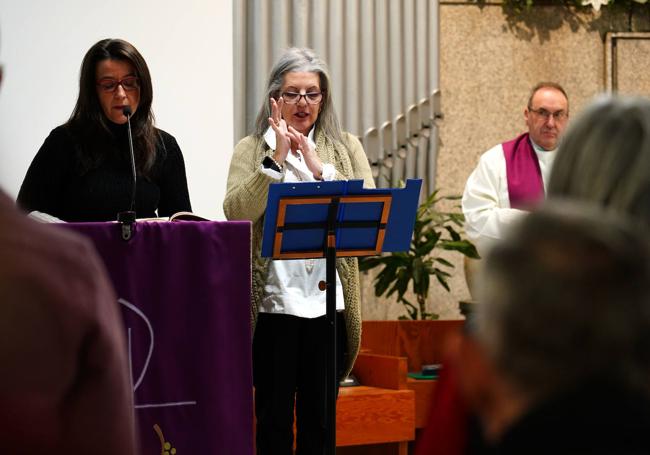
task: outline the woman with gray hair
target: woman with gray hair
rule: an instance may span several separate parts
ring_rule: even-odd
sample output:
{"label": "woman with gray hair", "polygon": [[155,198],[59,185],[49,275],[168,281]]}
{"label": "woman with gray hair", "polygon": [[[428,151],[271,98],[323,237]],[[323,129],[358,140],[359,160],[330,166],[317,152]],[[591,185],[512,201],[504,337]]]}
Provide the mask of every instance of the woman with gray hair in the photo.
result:
{"label": "woman with gray hair", "polygon": [[[325,278],[325,259],[276,261],[261,257],[262,234],[269,184],[281,182],[321,181],[363,179],[365,187],[374,187],[370,168],[361,144],[353,135],[341,131],[332,101],[330,80],[325,63],[310,49],[291,48],[284,52],[271,71],[264,99],[257,118],[255,132],[237,143],[231,162],[223,211],[229,220],[249,220],[253,222],[252,240],[253,250],[252,319],[254,329],[253,346],[253,373],[257,425],[256,438],[258,454],[292,454],[294,402],[297,422],[297,453],[322,455],[325,444],[324,412],[326,385],[325,363],[326,345],[325,293],[318,289],[318,283]],[[340,379],[349,374],[359,349],[361,325],[358,267],[356,258],[337,259],[337,317],[340,322],[337,343],[337,370]]]}
{"label": "woman with gray hair", "polygon": [[549,198],[566,198],[590,201],[614,211],[626,214],[650,226],[650,100],[640,97],[621,97],[603,96],[596,99],[574,123],[567,133],[560,147],[549,182],[548,191]]}

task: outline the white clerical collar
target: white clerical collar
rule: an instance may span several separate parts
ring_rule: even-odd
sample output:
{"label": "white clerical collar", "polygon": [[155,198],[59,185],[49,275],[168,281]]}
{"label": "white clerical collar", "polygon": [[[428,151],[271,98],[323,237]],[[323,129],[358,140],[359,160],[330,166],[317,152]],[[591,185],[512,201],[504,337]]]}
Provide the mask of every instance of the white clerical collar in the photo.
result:
{"label": "white clerical collar", "polygon": [[[264,135],[264,139],[267,144],[272,150],[276,150],[276,136],[274,130],[269,126]],[[308,139],[309,145],[315,149],[316,145],[313,138],[315,129],[316,128],[312,127],[307,137]]]}
{"label": "white clerical collar", "polygon": [[533,148],[537,154],[557,151],[557,146],[556,148],[551,150],[547,150],[536,144],[529,135],[529,137],[530,141],[533,147]]}

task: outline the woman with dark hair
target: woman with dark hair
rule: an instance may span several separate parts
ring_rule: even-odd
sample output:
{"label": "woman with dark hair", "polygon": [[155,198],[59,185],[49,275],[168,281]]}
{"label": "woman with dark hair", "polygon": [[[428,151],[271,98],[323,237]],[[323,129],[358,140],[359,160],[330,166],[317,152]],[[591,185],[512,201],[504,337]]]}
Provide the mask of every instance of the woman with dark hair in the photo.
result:
{"label": "woman with dark hair", "polygon": [[[253,276],[252,315],[254,327],[253,352],[253,376],[255,388],[256,436],[258,454],[292,454],[294,403],[297,423],[296,453],[322,455],[325,446],[324,417],[326,382],[325,363],[327,323],[325,317],[325,293],[318,289],[318,282],[325,279],[325,259],[274,261],[261,257],[261,243],[269,184],[276,182],[320,181],[363,179],[365,187],[375,187],[366,155],[358,139],[340,128],[332,102],[330,80],[325,63],[309,49],[292,48],[284,52],[271,71],[254,133],[237,143],[231,162],[223,211],[228,219],[249,220],[253,221]],[[348,375],[359,351],[361,326],[359,278],[356,257],[337,259],[336,287],[338,316],[337,368],[340,379]]]}
{"label": "woman with dark hair", "polygon": [[43,212],[66,221],[115,221],[119,212],[128,210],[131,204],[132,176],[125,107],[130,108],[134,152],[137,175],[135,210],[138,217],[168,216],[179,211],[191,211],[183,157],[175,138],[167,133],[154,127],[154,117],[151,108],[153,94],[151,78],[146,62],[134,46],[120,39],[104,39],[92,46],[82,61],[77,103],[68,122],[52,131],[31,163],[18,195],[18,203],[24,210]]}

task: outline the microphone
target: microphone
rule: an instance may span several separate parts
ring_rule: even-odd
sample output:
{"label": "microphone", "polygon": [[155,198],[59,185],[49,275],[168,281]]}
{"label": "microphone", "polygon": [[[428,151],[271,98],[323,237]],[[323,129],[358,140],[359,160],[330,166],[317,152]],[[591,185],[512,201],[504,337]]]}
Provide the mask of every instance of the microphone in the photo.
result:
{"label": "microphone", "polygon": [[132,185],[130,209],[131,210],[118,213],[118,222],[120,222],[122,226],[122,238],[127,241],[131,238],[133,231],[132,227],[136,220],[135,205],[136,188],[137,180],[132,135],[130,120],[132,113],[131,107],[127,105],[122,108],[123,115],[127,118],[128,136],[132,176]]}

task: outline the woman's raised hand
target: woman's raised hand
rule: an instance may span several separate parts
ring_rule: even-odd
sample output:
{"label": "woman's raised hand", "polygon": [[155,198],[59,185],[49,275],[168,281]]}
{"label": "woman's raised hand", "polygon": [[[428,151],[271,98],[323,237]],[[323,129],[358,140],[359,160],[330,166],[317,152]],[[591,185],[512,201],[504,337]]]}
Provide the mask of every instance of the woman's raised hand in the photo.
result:
{"label": "woman's raised hand", "polygon": [[284,101],[281,96],[277,102],[274,98],[270,99],[272,113],[268,120],[269,124],[274,131],[276,136],[276,149],[273,157],[278,163],[282,165],[286,159],[288,153],[291,148],[292,135],[289,131],[286,121],[282,117],[281,112]]}

